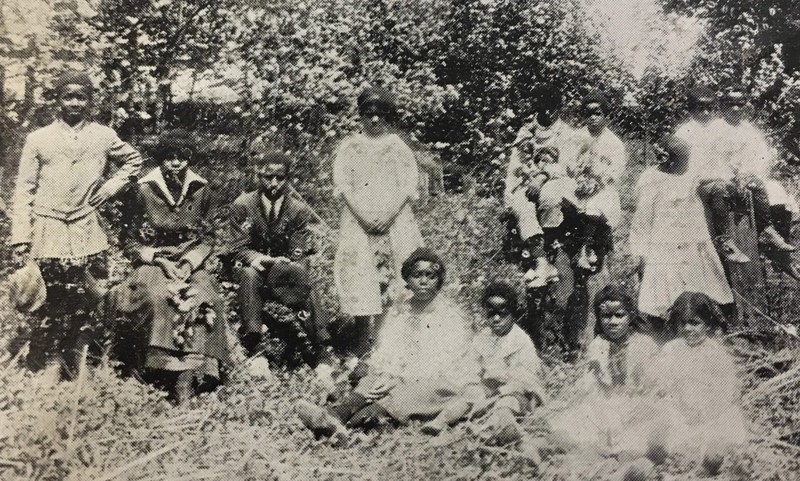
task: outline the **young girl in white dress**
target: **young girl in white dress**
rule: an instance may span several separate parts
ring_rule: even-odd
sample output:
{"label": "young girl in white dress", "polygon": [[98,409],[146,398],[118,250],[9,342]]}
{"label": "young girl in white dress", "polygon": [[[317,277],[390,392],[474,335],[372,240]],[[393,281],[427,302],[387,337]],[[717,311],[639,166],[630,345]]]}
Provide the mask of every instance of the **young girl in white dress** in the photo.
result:
{"label": "young girl in white dress", "polygon": [[661,451],[665,454],[677,455],[697,461],[711,476],[718,473],[724,460],[736,446],[743,444],[748,437],[740,402],[740,389],[734,359],[715,335],[725,320],[716,303],[704,293],[685,292],[678,297],[671,311],[671,321],[678,328],[679,337],[665,344],[654,361],[648,377],[654,380],[662,418],[650,438],[650,452]]}
{"label": "young girl in white dress", "polygon": [[649,429],[642,429],[646,421],[636,416],[644,399],[643,392],[648,383],[645,376],[649,365],[658,350],[656,343],[647,335],[635,331],[636,314],[633,299],[623,286],[608,285],[597,293],[594,303],[597,319],[597,335],[588,347],[585,360],[586,371],[566,409],[553,415],[551,422],[553,432],[565,445],[581,450],[589,449],[602,454],[613,454],[624,451],[635,451],[643,444]]}
{"label": "young girl in white dress", "polygon": [[[664,141],[665,159],[662,163],[643,172],[637,184],[637,203],[631,226],[630,243],[632,254],[640,258],[642,273],[638,305],[638,309],[641,314],[664,320],[667,316],[667,312],[679,295],[685,291],[702,292],[720,304],[733,303],[732,293],[708,228],[704,208],[691,175],[687,173],[691,152],[688,142],[677,137],[670,137]],[[665,334],[656,331],[654,335]]]}
{"label": "young girl in white dress", "polygon": [[335,256],[334,279],[340,298],[341,312],[354,316],[356,322],[351,337],[355,339],[354,353],[361,357],[368,351],[375,336],[376,318],[384,313],[385,309],[402,289],[399,273],[402,261],[424,244],[410,202],[418,198],[418,174],[416,161],[412,151],[399,136],[391,132],[390,123],[396,114],[396,106],[392,95],[384,89],[368,88],[358,97],[358,107],[363,131],[346,138],[338,149],[333,166],[333,180],[336,194],[344,203],[341,219],[338,247]]}

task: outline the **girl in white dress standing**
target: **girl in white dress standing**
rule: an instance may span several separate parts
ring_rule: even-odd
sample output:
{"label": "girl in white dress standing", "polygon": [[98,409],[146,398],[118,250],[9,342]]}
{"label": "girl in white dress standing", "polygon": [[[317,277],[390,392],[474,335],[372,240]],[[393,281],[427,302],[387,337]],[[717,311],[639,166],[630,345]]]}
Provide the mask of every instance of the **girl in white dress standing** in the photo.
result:
{"label": "girl in white dress standing", "polygon": [[395,117],[397,108],[391,93],[381,88],[366,88],[358,98],[358,107],[363,131],[345,139],[339,148],[333,164],[333,177],[335,192],[344,202],[334,269],[335,284],[339,294],[342,312],[353,316],[355,321],[351,337],[355,343],[354,353],[361,357],[368,351],[375,336],[375,327],[386,308],[402,287],[399,274],[402,261],[424,244],[410,202],[418,198],[418,172],[414,154],[398,135],[392,133],[390,121]]}
{"label": "girl in white dress standing", "polygon": [[[665,140],[666,158],[664,162],[643,172],[637,186],[637,203],[631,226],[630,243],[632,254],[639,257],[643,268],[638,304],[640,314],[650,316],[651,320],[659,319],[663,322],[668,319],[667,312],[681,293],[688,291],[704,293],[720,305],[733,303],[732,293],[709,231],[703,205],[691,176],[687,174],[690,152],[689,144],[684,140],[674,136]],[[665,336],[667,332],[651,323],[655,336]]]}

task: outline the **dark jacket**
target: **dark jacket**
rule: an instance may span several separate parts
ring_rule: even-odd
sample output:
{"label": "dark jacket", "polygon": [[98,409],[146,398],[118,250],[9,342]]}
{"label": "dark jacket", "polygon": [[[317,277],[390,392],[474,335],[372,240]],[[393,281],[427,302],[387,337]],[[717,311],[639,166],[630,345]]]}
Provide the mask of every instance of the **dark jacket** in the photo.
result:
{"label": "dark jacket", "polygon": [[126,256],[135,264],[151,264],[155,255],[165,256],[173,261],[188,261],[194,270],[199,269],[212,251],[210,238],[213,234],[206,218],[211,205],[211,199],[206,180],[190,171],[180,199],[173,199],[166,188],[160,169],[155,169],[139,180],[123,200],[123,227],[121,233],[121,239]]}
{"label": "dark jacket", "polygon": [[248,265],[260,255],[283,256],[297,262],[318,251],[311,228],[317,222],[317,218],[309,205],[287,192],[284,196],[275,224],[270,227],[268,218],[269,213],[265,211],[259,190],[241,194],[231,206],[230,215],[232,244],[229,252],[234,260]]}

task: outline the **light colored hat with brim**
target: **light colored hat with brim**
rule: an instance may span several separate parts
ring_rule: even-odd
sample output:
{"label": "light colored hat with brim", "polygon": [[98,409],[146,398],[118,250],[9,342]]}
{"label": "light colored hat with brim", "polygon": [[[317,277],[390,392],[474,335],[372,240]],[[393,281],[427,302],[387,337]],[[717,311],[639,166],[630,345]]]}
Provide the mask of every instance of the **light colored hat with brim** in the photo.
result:
{"label": "light colored hat with brim", "polygon": [[43,306],[46,300],[46,288],[45,283],[38,265],[34,262],[30,261],[24,266],[13,273],[10,277],[10,285],[9,294],[11,299],[18,311],[28,313],[36,311]]}

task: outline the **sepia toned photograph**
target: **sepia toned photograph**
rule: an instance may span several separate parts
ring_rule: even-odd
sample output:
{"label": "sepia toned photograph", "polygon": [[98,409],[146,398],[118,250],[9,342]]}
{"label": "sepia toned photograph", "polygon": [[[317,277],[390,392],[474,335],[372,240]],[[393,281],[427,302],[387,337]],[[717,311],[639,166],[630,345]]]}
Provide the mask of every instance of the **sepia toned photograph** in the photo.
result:
{"label": "sepia toned photograph", "polygon": [[17,481],[450,481],[800,481],[800,18],[800,2],[789,0],[0,0],[0,480]]}

